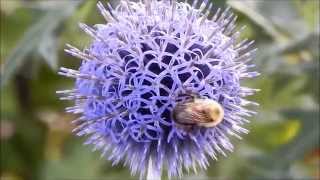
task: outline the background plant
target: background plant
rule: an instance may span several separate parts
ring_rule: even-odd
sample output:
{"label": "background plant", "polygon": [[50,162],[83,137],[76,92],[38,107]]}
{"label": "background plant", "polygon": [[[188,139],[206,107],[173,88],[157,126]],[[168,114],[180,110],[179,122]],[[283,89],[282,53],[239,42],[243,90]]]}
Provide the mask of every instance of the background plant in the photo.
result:
{"label": "background plant", "polygon": [[[56,72],[58,65],[73,67],[78,67],[80,62],[62,52],[67,41],[78,47],[83,47],[87,44],[89,39],[77,26],[78,21],[94,24],[104,21],[95,9],[97,1],[93,0],[88,1],[2,0],[0,9],[1,17],[1,60],[1,177],[11,177],[17,179],[101,178],[110,179],[129,177],[129,170],[118,166],[114,168],[106,161],[99,158],[100,153],[91,153],[91,148],[82,145],[83,139],[76,138],[70,133],[72,128],[70,121],[75,118],[64,113],[63,107],[68,106],[59,102],[55,90],[72,86],[72,81],[58,76]],[[243,137],[244,141],[235,141],[235,153],[230,154],[228,158],[220,157],[218,162],[211,162],[210,168],[205,172],[201,172],[195,177],[206,179],[216,177],[232,179],[242,177],[246,179],[255,179],[294,178],[298,179],[319,177],[319,164],[320,158],[319,135],[319,0],[286,0],[278,1],[256,0],[216,0],[212,2],[218,7],[231,6],[239,16],[238,26],[247,25],[242,36],[255,39],[259,50],[255,62],[262,75],[258,79],[245,82],[248,86],[263,89],[256,95],[250,98],[260,103],[259,111],[248,128],[252,133]]]}

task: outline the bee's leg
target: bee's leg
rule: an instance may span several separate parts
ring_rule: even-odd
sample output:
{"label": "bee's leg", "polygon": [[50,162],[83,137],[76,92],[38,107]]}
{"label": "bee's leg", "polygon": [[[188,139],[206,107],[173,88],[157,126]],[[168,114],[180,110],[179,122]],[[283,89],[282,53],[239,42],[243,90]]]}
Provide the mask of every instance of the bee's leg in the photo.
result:
{"label": "bee's leg", "polygon": [[175,123],[177,128],[179,128],[183,130],[184,132],[189,133],[193,131],[194,127],[194,125],[189,125],[183,124]]}
{"label": "bee's leg", "polygon": [[191,133],[194,129],[194,125],[184,125],[183,130],[187,133]]}
{"label": "bee's leg", "polygon": [[193,131],[195,126],[193,125],[188,125],[187,128],[187,133],[191,133]]}

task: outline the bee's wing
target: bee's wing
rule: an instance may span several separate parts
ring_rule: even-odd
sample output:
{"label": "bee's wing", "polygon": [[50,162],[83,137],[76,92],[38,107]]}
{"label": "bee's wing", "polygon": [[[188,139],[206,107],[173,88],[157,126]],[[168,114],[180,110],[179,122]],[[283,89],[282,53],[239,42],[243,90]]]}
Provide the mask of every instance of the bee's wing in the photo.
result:
{"label": "bee's wing", "polygon": [[204,113],[199,112],[195,112],[189,113],[180,112],[179,117],[178,123],[188,125],[192,125],[202,123],[207,123],[211,122],[210,118]]}
{"label": "bee's wing", "polygon": [[193,121],[195,123],[207,123],[211,122],[211,120],[208,116],[207,114],[198,112],[195,112],[191,114],[190,117],[190,121]]}

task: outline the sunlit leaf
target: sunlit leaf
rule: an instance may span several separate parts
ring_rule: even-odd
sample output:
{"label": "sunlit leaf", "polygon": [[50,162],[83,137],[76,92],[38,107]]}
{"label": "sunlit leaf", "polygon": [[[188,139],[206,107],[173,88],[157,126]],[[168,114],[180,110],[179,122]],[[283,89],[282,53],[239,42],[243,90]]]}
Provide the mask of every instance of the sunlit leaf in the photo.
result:
{"label": "sunlit leaf", "polygon": [[[298,120],[282,121],[280,122],[274,121],[267,119],[263,119],[264,121],[268,121],[270,122],[261,123],[257,123],[251,127],[251,132],[248,136],[246,140],[247,141],[251,144],[264,151],[271,152],[269,151],[273,150],[281,145],[285,144],[289,142],[295,137],[296,137],[300,130],[301,126],[300,122]],[[256,138],[259,137],[263,139]]]}
{"label": "sunlit leaf", "polygon": [[295,109],[291,109],[283,113],[289,118],[295,118],[299,119],[302,124],[301,129],[298,134],[293,140],[286,144],[282,146],[277,150],[270,154],[266,154],[263,156],[256,158],[254,162],[256,166],[260,166],[266,174],[258,174],[259,177],[263,177],[274,178],[278,177],[287,178],[292,178],[289,170],[290,166],[296,161],[302,159],[306,153],[320,146],[319,142],[320,133],[318,128],[319,126],[319,112],[315,111],[316,110],[308,111]]}
{"label": "sunlit leaf", "polygon": [[301,15],[305,20],[311,29],[316,29],[318,32],[319,30],[319,19],[320,15],[319,13],[320,1],[316,0],[295,0],[295,4]]}

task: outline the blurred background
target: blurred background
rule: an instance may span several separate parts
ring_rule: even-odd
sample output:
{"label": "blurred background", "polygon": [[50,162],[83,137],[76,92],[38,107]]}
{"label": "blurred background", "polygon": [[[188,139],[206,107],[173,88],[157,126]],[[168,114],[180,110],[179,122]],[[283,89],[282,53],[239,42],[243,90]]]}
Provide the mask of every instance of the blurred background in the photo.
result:
{"label": "blurred background", "polygon": [[[89,36],[79,30],[77,23],[84,22],[90,25],[105,22],[96,9],[97,0],[1,0],[1,60],[1,127],[0,131],[1,147],[1,180],[44,179],[128,179],[130,175],[129,170],[120,166],[112,167],[109,162],[100,157],[100,152],[92,152],[90,147],[82,145],[84,138],[75,137],[70,133],[72,128],[70,123],[75,117],[64,112],[64,107],[72,103],[59,101],[54,91],[73,87],[73,81],[57,75],[57,67],[62,66],[78,68],[80,60],[66,55],[63,51],[66,42],[82,49],[90,42]],[[221,7],[231,6],[239,17],[238,26],[247,25],[242,38],[254,39],[259,50],[255,62],[262,76],[242,83],[247,86],[263,90],[248,98],[260,103],[257,114],[246,127],[252,132],[244,136],[242,141],[234,139],[235,153],[229,153],[227,158],[221,156],[217,162],[212,161],[209,169],[196,175],[185,176],[184,179],[320,179],[319,169],[320,165],[319,124],[319,0],[283,0],[279,1],[257,0],[213,0],[214,5]],[[118,2],[113,0],[114,5]]]}

